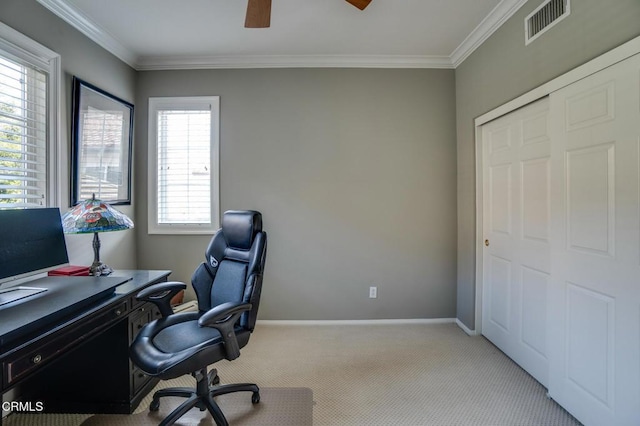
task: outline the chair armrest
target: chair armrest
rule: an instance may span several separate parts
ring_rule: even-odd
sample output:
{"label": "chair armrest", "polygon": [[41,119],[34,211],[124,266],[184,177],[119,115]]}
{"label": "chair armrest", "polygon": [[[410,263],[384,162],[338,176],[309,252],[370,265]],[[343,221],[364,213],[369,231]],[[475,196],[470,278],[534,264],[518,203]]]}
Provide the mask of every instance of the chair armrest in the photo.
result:
{"label": "chair armrest", "polygon": [[220,332],[224,343],[226,355],[226,359],[231,360],[238,358],[240,355],[240,349],[234,329],[240,315],[246,311],[250,310],[252,305],[250,303],[238,302],[229,302],[217,306],[208,311],[199,318],[198,323],[201,327],[204,326],[215,328]]}
{"label": "chair armrest", "polygon": [[171,308],[170,301],[177,293],[186,288],[186,284],[179,282],[171,281],[173,282],[166,282],[153,285],[144,289],[137,294],[136,299],[138,300],[150,302],[154,303],[159,309],[163,317],[167,317],[173,313],[173,309]]}

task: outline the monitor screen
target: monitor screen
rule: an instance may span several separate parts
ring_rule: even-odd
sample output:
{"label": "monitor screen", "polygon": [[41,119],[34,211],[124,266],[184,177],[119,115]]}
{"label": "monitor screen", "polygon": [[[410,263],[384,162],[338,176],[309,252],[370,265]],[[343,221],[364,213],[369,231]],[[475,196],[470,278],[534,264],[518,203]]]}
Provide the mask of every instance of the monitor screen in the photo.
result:
{"label": "monitor screen", "polygon": [[59,209],[54,208],[0,210],[0,283],[26,274],[38,272],[68,263],[68,258]]}

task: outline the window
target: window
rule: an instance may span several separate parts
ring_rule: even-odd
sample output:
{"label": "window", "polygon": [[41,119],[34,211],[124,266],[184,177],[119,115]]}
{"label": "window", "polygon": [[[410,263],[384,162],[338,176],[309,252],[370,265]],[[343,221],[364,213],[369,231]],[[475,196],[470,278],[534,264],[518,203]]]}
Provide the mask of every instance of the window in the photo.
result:
{"label": "window", "polygon": [[57,154],[56,150],[57,136],[59,79],[60,71],[59,56],[0,22],[0,208],[20,208],[53,206],[57,204]]}
{"label": "window", "polygon": [[175,98],[149,98],[149,234],[191,234],[210,233],[219,228],[219,166],[218,161],[219,147],[219,97],[179,97]]}

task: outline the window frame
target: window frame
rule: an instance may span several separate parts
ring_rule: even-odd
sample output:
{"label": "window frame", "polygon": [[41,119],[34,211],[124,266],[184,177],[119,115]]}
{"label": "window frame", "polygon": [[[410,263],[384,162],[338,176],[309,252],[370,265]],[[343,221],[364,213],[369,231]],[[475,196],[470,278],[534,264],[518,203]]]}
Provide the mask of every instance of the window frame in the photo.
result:
{"label": "window frame", "polygon": [[[219,170],[220,96],[193,96],[191,97],[149,97],[148,112],[148,234],[203,235],[210,235],[219,228],[220,218],[220,193],[219,189],[220,181]],[[158,223],[158,111],[165,110],[194,110],[195,105],[203,107],[207,105],[211,105],[210,154],[210,197],[211,203],[209,224],[177,223]]]}
{"label": "window frame", "polygon": [[46,203],[41,207],[59,207],[62,199],[61,175],[59,144],[61,127],[60,123],[61,101],[61,56],[0,21],[0,54],[10,60],[22,62],[34,67],[39,68],[48,74],[47,89],[47,109],[46,162],[47,166],[46,179]]}

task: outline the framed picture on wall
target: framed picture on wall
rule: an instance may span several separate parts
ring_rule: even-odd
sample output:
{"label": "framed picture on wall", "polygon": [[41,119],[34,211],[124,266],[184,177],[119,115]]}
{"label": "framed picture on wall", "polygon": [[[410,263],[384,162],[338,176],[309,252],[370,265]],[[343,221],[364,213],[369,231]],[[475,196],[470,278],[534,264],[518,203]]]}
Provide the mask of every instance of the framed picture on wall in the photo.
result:
{"label": "framed picture on wall", "polygon": [[71,196],[71,204],[74,205],[83,200],[90,199],[94,193],[96,198],[113,204],[131,204],[131,171],[133,115],[134,109],[133,105],[106,92],[91,84],[73,76]]}

